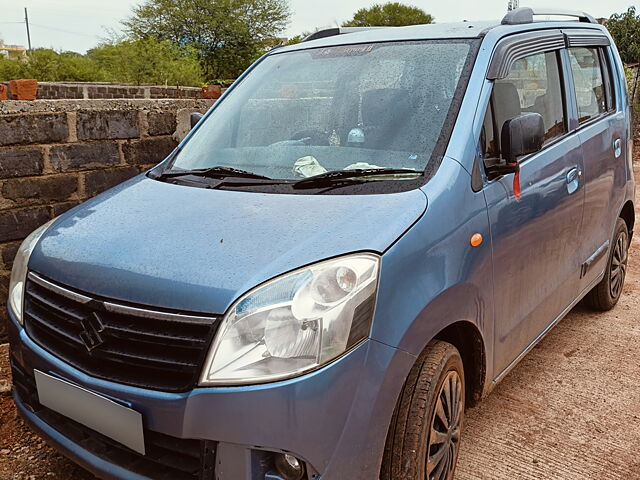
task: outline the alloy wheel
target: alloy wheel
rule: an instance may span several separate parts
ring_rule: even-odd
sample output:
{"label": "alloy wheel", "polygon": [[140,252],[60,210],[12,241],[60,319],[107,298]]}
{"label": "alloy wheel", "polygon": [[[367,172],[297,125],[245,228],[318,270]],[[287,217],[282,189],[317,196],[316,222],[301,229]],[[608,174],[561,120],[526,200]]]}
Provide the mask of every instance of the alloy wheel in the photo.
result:
{"label": "alloy wheel", "polygon": [[616,299],[621,295],[626,274],[628,258],[628,237],[626,233],[621,233],[617,238],[612,257],[610,269],[610,293],[612,298]]}
{"label": "alloy wheel", "polygon": [[426,480],[451,480],[455,467],[458,453],[464,404],[462,396],[462,381],[457,371],[449,371],[438,393],[436,404],[431,422],[431,426],[427,451],[427,465]]}

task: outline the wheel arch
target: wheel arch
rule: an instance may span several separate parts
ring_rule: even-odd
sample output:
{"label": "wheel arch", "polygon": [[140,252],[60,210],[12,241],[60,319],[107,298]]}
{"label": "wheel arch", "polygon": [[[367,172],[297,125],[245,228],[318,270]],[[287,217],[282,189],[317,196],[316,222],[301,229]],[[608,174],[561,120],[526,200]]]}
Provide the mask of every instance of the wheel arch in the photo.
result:
{"label": "wheel arch", "polygon": [[629,230],[629,235],[633,237],[633,233],[635,222],[635,211],[633,202],[629,199],[623,206],[619,216],[621,218],[625,221]]}
{"label": "wheel arch", "polygon": [[493,369],[491,353],[493,333],[492,314],[492,299],[483,292],[476,283],[460,283],[441,293],[423,307],[416,317],[399,336],[401,340],[393,343],[394,338],[382,338],[381,341],[412,354],[418,359],[432,340],[443,340],[457,348],[462,358],[465,371],[465,382],[467,386],[467,406],[473,406],[485,395],[489,375]]}
{"label": "wheel arch", "polygon": [[[414,361],[406,378],[403,378],[403,386],[398,393],[392,418],[387,427],[387,435],[385,439],[385,458],[388,453],[395,429],[395,419],[403,403],[404,392],[407,387],[407,380],[411,378],[411,373],[422,366],[427,350],[434,345],[433,341],[437,340],[451,344],[458,350],[462,359],[465,381],[465,407],[473,407],[480,401],[483,396],[485,389],[487,363],[485,345],[482,334],[476,325],[470,321],[460,320],[449,324],[430,339],[419,354],[414,357]],[[380,478],[384,478],[385,463],[380,464]],[[414,385],[413,381],[408,385]]]}
{"label": "wheel arch", "polygon": [[465,376],[466,396],[465,401],[467,407],[473,407],[480,401],[483,395],[485,387],[486,371],[487,366],[486,357],[486,351],[483,337],[476,325],[471,322],[462,320],[449,325],[438,333],[435,338],[449,343],[456,347],[462,358]]}

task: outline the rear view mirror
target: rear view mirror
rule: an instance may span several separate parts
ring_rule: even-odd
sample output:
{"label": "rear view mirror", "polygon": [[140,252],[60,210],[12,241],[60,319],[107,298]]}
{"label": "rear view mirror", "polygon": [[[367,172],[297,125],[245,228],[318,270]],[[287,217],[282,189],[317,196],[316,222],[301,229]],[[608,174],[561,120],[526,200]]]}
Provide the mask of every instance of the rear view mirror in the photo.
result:
{"label": "rear view mirror", "polygon": [[540,151],[544,143],[545,131],[543,117],[537,113],[526,113],[506,121],[502,127],[501,138],[501,147],[502,155],[508,164],[516,163],[520,157]]}
{"label": "rear view mirror", "polygon": [[192,112],[190,118],[191,130],[196,125],[203,116],[203,114],[195,112],[193,114]]}
{"label": "rear view mirror", "polygon": [[501,133],[501,154],[503,161],[485,167],[490,180],[500,176],[518,172],[519,168],[518,159],[523,156],[535,153],[541,150],[544,143],[545,131],[543,117],[537,113],[525,113],[506,121],[503,125]]}

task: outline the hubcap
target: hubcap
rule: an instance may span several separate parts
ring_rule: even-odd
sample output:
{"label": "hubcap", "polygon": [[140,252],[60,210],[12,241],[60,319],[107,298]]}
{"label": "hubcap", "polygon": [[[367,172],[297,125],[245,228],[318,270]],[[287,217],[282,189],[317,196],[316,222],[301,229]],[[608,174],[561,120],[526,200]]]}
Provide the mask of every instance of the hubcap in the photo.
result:
{"label": "hubcap", "polygon": [[464,403],[462,396],[462,383],[459,375],[456,371],[452,371],[447,374],[438,394],[436,405],[431,423],[427,453],[427,480],[451,480],[456,462],[458,452]]}
{"label": "hubcap", "polygon": [[626,274],[628,258],[628,241],[626,233],[622,233],[618,238],[614,247],[610,270],[610,293],[612,298],[616,299],[621,295]]}

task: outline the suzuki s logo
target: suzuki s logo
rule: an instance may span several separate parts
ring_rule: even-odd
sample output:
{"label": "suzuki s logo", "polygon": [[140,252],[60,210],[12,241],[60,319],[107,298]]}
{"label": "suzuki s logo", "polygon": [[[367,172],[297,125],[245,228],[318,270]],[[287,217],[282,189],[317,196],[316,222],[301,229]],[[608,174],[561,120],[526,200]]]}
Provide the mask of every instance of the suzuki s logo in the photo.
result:
{"label": "suzuki s logo", "polygon": [[80,337],[89,352],[104,343],[104,341],[99,334],[104,331],[104,327],[99,316],[95,311],[92,314],[81,320],[82,333],[80,333]]}

